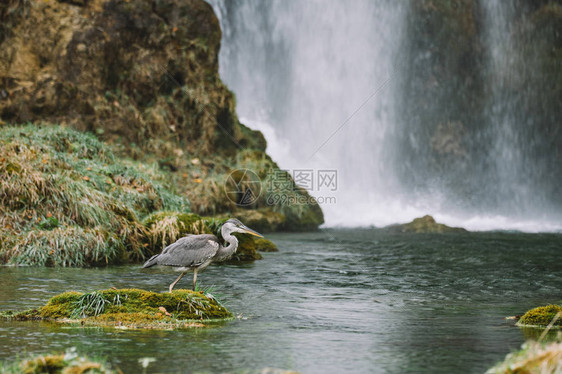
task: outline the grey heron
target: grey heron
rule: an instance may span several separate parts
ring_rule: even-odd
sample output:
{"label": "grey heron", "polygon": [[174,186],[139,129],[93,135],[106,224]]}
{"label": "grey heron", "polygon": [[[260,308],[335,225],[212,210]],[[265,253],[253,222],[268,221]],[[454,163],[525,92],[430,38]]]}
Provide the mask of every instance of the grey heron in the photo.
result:
{"label": "grey heron", "polygon": [[152,256],[149,260],[144,263],[143,268],[148,268],[157,265],[171,266],[182,272],[179,276],[169,287],[170,294],[173,288],[184,275],[189,271],[194,271],[193,284],[193,291],[196,287],[197,274],[213,262],[218,262],[228,260],[236,251],[238,247],[238,239],[232,233],[236,232],[254,235],[260,237],[264,236],[246,226],[237,219],[230,219],[225,222],[221,228],[221,232],[223,239],[229,244],[224,246],[215,235],[206,234],[196,235],[189,235],[181,238],[163,249],[162,253]]}

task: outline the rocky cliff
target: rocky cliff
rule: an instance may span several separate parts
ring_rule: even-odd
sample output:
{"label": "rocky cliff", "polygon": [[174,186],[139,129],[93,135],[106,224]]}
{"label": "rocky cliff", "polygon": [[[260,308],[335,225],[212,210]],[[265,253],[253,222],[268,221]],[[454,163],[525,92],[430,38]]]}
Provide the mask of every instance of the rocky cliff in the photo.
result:
{"label": "rocky cliff", "polygon": [[[301,230],[314,229],[323,222],[322,211],[315,202],[299,206],[272,204],[265,189],[249,203],[243,204],[224,195],[224,186],[232,169],[249,168],[263,179],[279,168],[265,153],[266,142],[261,133],[251,130],[239,122],[235,110],[235,97],[222,82],[218,74],[218,54],[221,38],[219,23],[211,7],[201,0],[10,0],[0,7],[0,126],[26,123],[59,124],[92,133],[111,146],[117,154],[147,164],[157,162],[179,194],[190,199],[193,212],[208,215],[234,215],[241,218],[252,217],[255,222],[266,222],[269,230]],[[284,194],[309,196],[304,190],[292,188]]]}

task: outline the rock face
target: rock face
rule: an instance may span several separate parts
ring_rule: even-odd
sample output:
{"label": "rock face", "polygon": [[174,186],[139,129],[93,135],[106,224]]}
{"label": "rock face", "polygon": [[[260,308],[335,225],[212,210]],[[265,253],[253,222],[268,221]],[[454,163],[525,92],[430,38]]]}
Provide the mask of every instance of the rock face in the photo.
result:
{"label": "rock face", "polygon": [[468,232],[462,228],[450,227],[443,224],[437,223],[433,217],[428,215],[422,217],[414,219],[411,223],[389,226],[388,229],[392,231],[410,233],[437,233],[460,232]]}
{"label": "rock face", "polygon": [[12,22],[11,35],[4,40],[0,49],[0,71],[3,98],[0,102],[0,117],[4,122],[19,123],[38,120],[56,123],[68,123],[81,130],[88,130],[101,135],[103,139],[137,144],[146,150],[157,150],[171,146],[166,142],[177,142],[194,149],[199,148],[205,152],[232,151],[236,149],[236,143],[225,139],[223,131],[245,146],[251,145],[263,150],[265,146],[263,137],[242,127],[235,117],[233,95],[219,80],[217,55],[221,37],[219,25],[210,6],[200,0],[178,1],[107,1],[65,2],[49,0],[38,2],[22,2],[22,16]]}
{"label": "rock face", "polygon": [[[322,212],[316,203],[298,207],[268,204],[266,192],[259,199],[242,207],[226,198],[224,186],[232,169],[248,168],[265,177],[269,170],[278,170],[278,166],[265,153],[266,142],[262,134],[249,129],[239,122],[235,112],[235,97],[222,82],[218,74],[218,54],[221,38],[219,23],[210,5],[202,0],[102,0],[76,1],[48,0],[34,2],[10,0],[0,11],[0,124],[19,124],[28,122],[66,125],[82,131],[92,132],[109,144],[119,153],[145,163],[157,163],[163,170],[170,171],[169,180],[176,188],[178,193],[188,198],[195,213],[205,215],[232,214],[237,211],[268,208],[281,217],[275,217],[270,225],[275,229],[314,229],[324,222]],[[305,191],[291,191],[292,194],[309,196]]]}

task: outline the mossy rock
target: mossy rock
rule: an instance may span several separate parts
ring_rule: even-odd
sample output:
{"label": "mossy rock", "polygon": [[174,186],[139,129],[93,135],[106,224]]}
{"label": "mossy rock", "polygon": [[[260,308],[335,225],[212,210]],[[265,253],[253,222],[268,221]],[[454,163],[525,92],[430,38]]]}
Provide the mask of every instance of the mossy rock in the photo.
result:
{"label": "mossy rock", "polygon": [[[544,327],[548,326],[558,313],[562,313],[562,306],[556,305],[550,304],[552,305],[543,306],[532,309],[528,311],[521,317],[517,323],[518,326],[537,327]],[[562,328],[562,314],[556,321],[553,326],[555,328]]]}
{"label": "mossy rock", "polygon": [[241,209],[232,213],[232,217],[236,218],[244,222],[244,224],[261,233],[277,231],[283,227],[286,221],[286,217],[282,213],[273,211],[271,208],[260,208],[253,210]]}
{"label": "mossy rock", "polygon": [[277,252],[278,250],[276,244],[269,240],[265,238],[253,238],[256,250],[262,252]]}
{"label": "mossy rock", "polygon": [[283,212],[286,218],[285,222],[281,228],[286,231],[294,231],[298,232],[313,231],[317,230],[319,226],[324,223],[324,218],[322,210],[315,200],[304,189],[300,189],[299,195],[304,197],[304,199],[310,203],[306,205],[299,205],[290,210],[284,210]]}
{"label": "mossy rock", "polygon": [[[214,299],[208,297],[201,293],[188,290],[176,290],[171,293],[159,293],[138,289],[109,289],[85,294],[72,291],[57,295],[50,300],[40,311],[43,318],[69,318],[78,317],[82,318],[115,313],[137,313],[151,315],[162,312],[159,308],[164,308],[177,319],[185,320],[190,319],[201,319],[226,318],[231,317],[230,313]],[[103,308],[97,314],[93,307],[80,307],[93,304],[96,300],[103,303]]]}
{"label": "mossy rock", "polygon": [[159,293],[138,289],[107,289],[84,294],[79,292],[71,291],[54,296],[41,308],[18,313],[10,312],[0,312],[0,318],[20,320],[45,320],[74,323],[79,322],[83,325],[89,325],[110,326],[122,328],[170,328],[203,326],[200,322],[208,322],[232,318],[232,314],[214,298],[203,293],[189,290],[176,290],[171,293]]}
{"label": "mossy rock", "polygon": [[464,228],[452,227],[443,224],[437,223],[433,217],[429,215],[425,215],[425,216],[415,219],[411,222],[406,224],[394,225],[386,227],[387,230],[395,232],[416,233],[447,233],[454,232],[458,233],[467,232]]}
{"label": "mossy rock", "polygon": [[258,252],[255,241],[254,237],[245,234],[241,234],[235,233],[234,235],[238,238],[239,244],[238,248],[236,252],[227,262],[228,263],[248,262],[263,259],[262,255]]}

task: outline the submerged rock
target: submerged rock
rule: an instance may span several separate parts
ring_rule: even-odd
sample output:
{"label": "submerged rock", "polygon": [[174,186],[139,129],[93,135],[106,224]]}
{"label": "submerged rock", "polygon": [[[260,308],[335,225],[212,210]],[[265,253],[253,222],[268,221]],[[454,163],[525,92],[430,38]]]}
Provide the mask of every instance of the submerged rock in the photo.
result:
{"label": "submerged rock", "polygon": [[232,314],[213,297],[204,293],[187,290],[176,290],[171,293],[159,293],[138,289],[107,289],[84,294],[79,292],[71,291],[57,295],[50,299],[46,305],[40,308],[22,312],[1,312],[0,317],[19,320],[43,320],[70,323],[79,323],[83,325],[96,325],[120,328],[165,328],[202,327],[204,322],[232,318]]}
{"label": "submerged rock", "polygon": [[386,228],[392,231],[412,233],[436,233],[459,232],[468,232],[464,228],[452,227],[443,224],[437,223],[433,217],[428,215],[415,219],[411,222],[405,224],[393,225]]}

